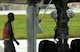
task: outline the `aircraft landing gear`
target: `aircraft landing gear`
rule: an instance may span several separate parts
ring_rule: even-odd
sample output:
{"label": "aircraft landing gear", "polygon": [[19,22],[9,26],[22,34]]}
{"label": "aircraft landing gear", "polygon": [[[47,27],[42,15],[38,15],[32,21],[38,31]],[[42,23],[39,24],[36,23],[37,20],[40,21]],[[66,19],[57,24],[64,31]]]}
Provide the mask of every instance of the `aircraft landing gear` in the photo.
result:
{"label": "aircraft landing gear", "polygon": [[[53,41],[48,41],[48,40],[47,41],[45,40],[40,42],[40,44],[39,44],[39,52],[70,52],[69,45],[68,45],[68,30],[69,30],[69,27],[68,27],[68,22],[70,18],[72,18],[74,16],[74,13],[72,11],[68,11],[68,9],[67,9],[67,2],[68,0],[58,0],[59,2],[56,2],[56,0],[54,2],[57,11],[54,11],[51,13],[51,17],[55,19],[56,22],[56,27],[55,27],[55,36],[54,37],[55,40],[58,39],[57,43],[54,43]],[[63,3],[64,3],[64,6]],[[49,46],[49,45],[51,45]],[[46,41],[46,42],[45,41]],[[54,45],[53,44],[54,44]],[[52,46],[53,46],[53,47]],[[50,48],[51,47],[51,48]],[[71,50],[72,50],[72,49]]]}

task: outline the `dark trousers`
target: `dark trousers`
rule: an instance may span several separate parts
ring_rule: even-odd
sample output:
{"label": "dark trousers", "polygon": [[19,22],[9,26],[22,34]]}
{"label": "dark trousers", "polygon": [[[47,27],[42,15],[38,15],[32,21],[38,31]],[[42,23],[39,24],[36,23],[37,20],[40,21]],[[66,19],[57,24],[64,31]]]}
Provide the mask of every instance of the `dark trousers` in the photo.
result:
{"label": "dark trousers", "polygon": [[4,40],[4,52],[16,52],[13,42],[12,42],[9,40]]}

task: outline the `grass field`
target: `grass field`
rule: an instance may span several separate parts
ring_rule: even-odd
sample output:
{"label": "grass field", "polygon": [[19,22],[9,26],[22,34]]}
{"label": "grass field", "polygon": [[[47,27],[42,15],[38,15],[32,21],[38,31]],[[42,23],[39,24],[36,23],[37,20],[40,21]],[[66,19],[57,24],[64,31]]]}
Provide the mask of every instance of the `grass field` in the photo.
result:
{"label": "grass field", "polygon": [[[49,14],[46,14],[44,18],[40,24],[42,29],[43,33],[39,33],[35,36],[38,38],[53,38],[54,36],[54,28],[56,25],[54,21],[55,20],[51,18]],[[27,37],[27,32],[26,28],[27,30],[26,25],[26,15],[15,15],[15,21],[12,23],[15,36],[17,39],[23,39]],[[71,19],[70,20],[68,24],[69,28],[69,37],[80,37],[80,13],[76,13],[74,17]],[[7,20],[7,16],[5,15],[0,15],[0,40],[2,37],[2,33],[4,25]],[[38,16],[41,17],[41,14]]]}

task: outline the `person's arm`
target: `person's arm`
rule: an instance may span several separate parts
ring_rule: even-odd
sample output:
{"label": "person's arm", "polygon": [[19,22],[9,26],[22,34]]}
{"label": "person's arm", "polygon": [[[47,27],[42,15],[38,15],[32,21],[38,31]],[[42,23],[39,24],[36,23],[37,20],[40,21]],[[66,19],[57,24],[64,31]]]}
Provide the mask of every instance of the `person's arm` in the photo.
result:
{"label": "person's arm", "polygon": [[12,41],[11,30],[11,26],[9,22],[7,22],[6,27],[7,35],[10,41]]}
{"label": "person's arm", "polygon": [[19,45],[19,42],[15,39],[12,26],[11,25],[11,29],[12,39],[17,43],[15,44]]}
{"label": "person's arm", "polygon": [[18,46],[19,44],[19,43],[14,37],[13,35],[13,40],[15,41]]}
{"label": "person's arm", "polygon": [[19,43],[14,37],[14,35],[11,23],[8,23],[7,26],[7,33],[11,42],[12,41],[14,40],[17,44],[18,46],[19,44]]}

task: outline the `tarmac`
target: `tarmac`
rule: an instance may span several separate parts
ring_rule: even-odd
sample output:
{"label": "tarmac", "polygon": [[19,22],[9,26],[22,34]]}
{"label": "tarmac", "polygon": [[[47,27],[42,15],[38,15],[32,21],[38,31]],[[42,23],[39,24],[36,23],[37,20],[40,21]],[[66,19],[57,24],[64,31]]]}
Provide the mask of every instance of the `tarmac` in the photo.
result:
{"label": "tarmac", "polygon": [[[16,52],[28,52],[27,46],[28,48],[27,39],[21,39],[23,40],[19,40],[17,41],[21,44],[20,45],[16,45],[15,41],[14,43],[16,49]],[[55,41],[53,40],[55,39],[36,39],[36,52],[38,52],[38,49],[40,41],[45,40]],[[4,52],[4,43],[3,42],[5,41],[1,40],[0,41],[0,52]],[[75,39],[80,39],[80,38],[70,38],[68,39],[68,43],[70,46],[71,41]]]}

